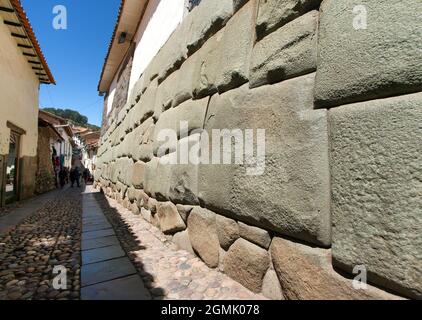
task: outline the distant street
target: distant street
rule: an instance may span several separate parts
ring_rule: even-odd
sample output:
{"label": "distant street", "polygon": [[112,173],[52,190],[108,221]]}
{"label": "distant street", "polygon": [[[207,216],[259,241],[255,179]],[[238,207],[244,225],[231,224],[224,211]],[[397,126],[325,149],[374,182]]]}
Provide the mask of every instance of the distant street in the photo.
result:
{"label": "distant street", "polygon": [[[0,300],[74,300],[101,300],[117,299],[140,300],[157,299],[262,299],[217,270],[210,269],[198,258],[185,251],[177,251],[174,245],[157,229],[113,200],[108,200],[89,185],[84,193],[84,188],[66,188],[28,201],[0,218]],[[64,288],[55,289],[54,280],[61,272],[54,272],[54,267],[65,267],[67,280]],[[16,227],[9,227],[17,218],[27,215]]]}

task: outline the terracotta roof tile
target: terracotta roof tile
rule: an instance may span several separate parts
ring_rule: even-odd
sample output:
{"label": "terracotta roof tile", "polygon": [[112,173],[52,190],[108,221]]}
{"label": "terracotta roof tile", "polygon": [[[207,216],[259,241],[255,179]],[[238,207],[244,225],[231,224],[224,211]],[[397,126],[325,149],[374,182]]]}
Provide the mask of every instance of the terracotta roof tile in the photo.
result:
{"label": "terracotta roof tile", "polygon": [[48,76],[49,80],[52,84],[56,84],[55,80],[49,68],[43,53],[27,16],[19,0],[10,0],[10,1],[16,12],[29,37],[42,64],[44,69]]}

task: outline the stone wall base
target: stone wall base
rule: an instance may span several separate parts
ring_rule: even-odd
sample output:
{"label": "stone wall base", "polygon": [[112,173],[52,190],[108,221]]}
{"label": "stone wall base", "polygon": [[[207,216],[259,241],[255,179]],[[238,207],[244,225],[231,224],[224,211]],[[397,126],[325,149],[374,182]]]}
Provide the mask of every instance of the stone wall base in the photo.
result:
{"label": "stone wall base", "polygon": [[171,202],[161,202],[151,197],[142,190],[132,189],[123,190],[110,182],[95,182],[95,187],[100,188],[107,197],[117,200],[124,207],[161,230],[168,238],[172,240],[178,249],[193,253],[206,263],[211,268],[217,268],[253,292],[275,300],[399,300],[403,298],[370,285],[359,289],[354,287],[353,276],[348,277],[340,274],[332,267],[331,249],[323,249],[290,240],[273,233],[229,218],[198,206],[182,205],[176,205]]}

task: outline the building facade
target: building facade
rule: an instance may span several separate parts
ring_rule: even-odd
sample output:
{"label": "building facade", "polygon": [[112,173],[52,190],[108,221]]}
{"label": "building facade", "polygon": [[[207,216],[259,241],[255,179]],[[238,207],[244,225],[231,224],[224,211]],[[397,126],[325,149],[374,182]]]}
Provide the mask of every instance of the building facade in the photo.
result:
{"label": "building facade", "polygon": [[19,1],[15,0],[0,0],[0,92],[1,96],[0,103],[0,205],[17,200],[24,199],[32,196],[35,189],[35,181],[37,166],[38,118],[39,96],[39,88],[41,84],[54,84],[54,79],[50,71],[28,20]]}
{"label": "building facade", "polygon": [[[218,268],[249,289],[273,299],[381,299],[422,298],[422,184],[422,130],[422,59],[418,45],[421,34],[417,2],[413,0],[396,2],[360,1],[365,11],[352,0],[203,0],[192,6],[181,0],[158,1],[124,0],[122,4],[99,84],[99,91],[105,94],[103,127],[97,161],[96,184],[106,195],[115,199],[158,228],[181,248],[197,255],[211,268]],[[258,130],[265,130],[265,160],[252,153],[243,162],[219,163],[181,163],[182,150],[195,151],[212,137],[211,144],[224,141],[225,134],[213,137],[215,130],[229,130],[229,146],[243,154],[247,141],[257,141]],[[167,131],[175,132],[175,138],[163,142],[161,134]],[[352,281],[356,276],[367,280],[363,287]],[[203,156],[213,150],[200,147]],[[260,169],[251,174],[247,174],[247,168]],[[248,129],[253,131],[252,139],[247,137]],[[181,122],[188,122],[188,128],[182,128]]]}
{"label": "building facade", "polygon": [[76,148],[76,144],[74,140],[75,136],[71,124],[69,124],[67,120],[51,113],[47,112],[43,110],[39,110],[39,117],[52,125],[62,138],[52,141],[51,147],[53,154],[52,154],[55,171],[57,175],[61,168],[65,167],[70,169],[74,163],[74,152]]}
{"label": "building facade", "polygon": [[55,164],[54,151],[53,146],[57,143],[63,142],[64,140],[53,124],[49,122],[40,115],[38,123],[38,135],[37,158],[37,169],[35,191],[36,194],[41,194],[55,189],[58,185],[57,174]]}

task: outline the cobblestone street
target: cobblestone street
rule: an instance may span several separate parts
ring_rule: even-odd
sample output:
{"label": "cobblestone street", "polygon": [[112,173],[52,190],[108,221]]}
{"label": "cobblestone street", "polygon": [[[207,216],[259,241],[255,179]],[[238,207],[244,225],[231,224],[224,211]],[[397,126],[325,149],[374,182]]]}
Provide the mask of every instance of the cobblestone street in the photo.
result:
{"label": "cobblestone street", "polygon": [[[116,201],[108,199],[88,187],[85,193],[81,195],[81,189],[67,189],[49,194],[36,209],[23,204],[2,217],[1,225],[13,220],[13,215],[16,211],[35,210],[14,227],[4,228],[0,235],[0,299],[17,300],[46,299],[50,300],[85,299],[196,299],[262,299],[219,271],[210,269],[199,259],[186,251],[176,251],[175,246],[157,229],[121,206]],[[53,279],[58,275],[52,271],[55,266],[65,266],[67,271],[67,289],[57,290],[53,288]]]}
{"label": "cobblestone street", "polygon": [[[79,278],[80,270],[81,207],[79,190],[68,189],[46,200],[42,207],[8,232],[0,235],[0,299],[80,299],[80,282]],[[60,291],[53,288],[52,281],[57,274],[53,274],[53,268],[60,265],[67,268],[67,290]],[[8,216],[4,216],[3,219],[13,219],[13,209]]]}

